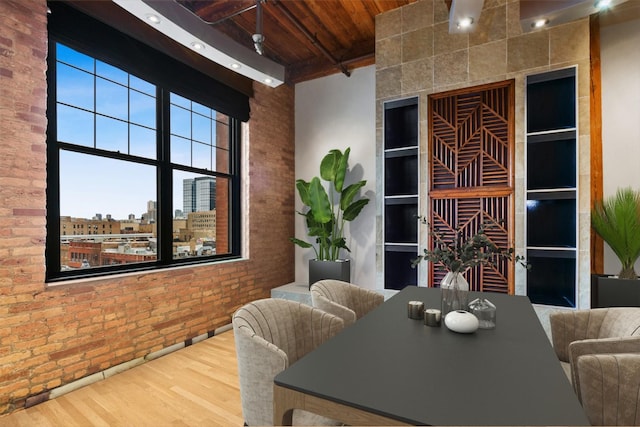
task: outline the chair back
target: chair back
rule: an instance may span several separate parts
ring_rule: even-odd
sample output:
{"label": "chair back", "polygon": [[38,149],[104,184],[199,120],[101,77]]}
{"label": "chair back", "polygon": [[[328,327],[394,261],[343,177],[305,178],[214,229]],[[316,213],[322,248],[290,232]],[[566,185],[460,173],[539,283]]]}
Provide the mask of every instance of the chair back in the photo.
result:
{"label": "chair back", "polygon": [[613,425],[636,426],[640,425],[640,353],[617,353],[615,354],[590,354],[580,356],[577,360],[577,370],[581,379],[580,384],[580,390],[582,397],[582,403],[591,425]]}
{"label": "chair back", "polygon": [[345,324],[341,318],[301,303],[282,299],[269,298],[248,303],[235,312],[232,319],[238,364],[241,400],[244,419],[248,426],[273,425],[273,397],[274,377],[293,363],[342,330]]}
{"label": "chair back", "polygon": [[626,336],[636,336],[640,335],[640,308],[630,307],[605,308],[606,311],[600,327],[597,334],[597,338],[625,337]]}
{"label": "chair back", "polygon": [[313,306],[342,317],[345,322],[345,326],[349,325],[369,312],[384,302],[384,296],[378,292],[372,291],[350,283],[338,280],[327,279],[319,281],[313,284],[310,289]]}

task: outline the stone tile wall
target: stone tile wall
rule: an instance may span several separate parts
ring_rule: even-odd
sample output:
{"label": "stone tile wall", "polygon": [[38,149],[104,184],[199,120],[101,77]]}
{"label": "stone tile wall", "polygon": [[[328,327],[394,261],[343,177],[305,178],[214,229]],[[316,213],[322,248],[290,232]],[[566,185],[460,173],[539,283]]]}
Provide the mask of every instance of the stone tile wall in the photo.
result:
{"label": "stone tile wall", "polygon": [[[578,306],[585,308],[589,307],[590,269],[589,249],[590,161],[589,132],[590,72],[589,19],[585,18],[571,23],[533,32],[523,33],[519,20],[520,0],[486,0],[475,31],[468,34],[448,34],[448,10],[444,0],[419,0],[413,4],[376,16],[376,65],[377,189],[377,216],[378,234],[376,251],[377,261],[377,287],[383,287],[383,242],[382,238],[383,210],[383,145],[382,120],[383,102],[390,100],[418,96],[420,116],[420,152],[421,158],[420,199],[427,200],[427,99],[430,94],[493,82],[514,79],[516,87],[516,120],[515,133],[516,155],[515,169],[516,187],[516,253],[524,253],[524,178],[525,110],[524,106],[525,76],[577,65],[579,108],[579,203]],[[524,271],[516,268],[516,294],[526,294]],[[426,247],[426,233],[422,233],[420,247]],[[426,267],[421,265],[420,278],[426,278]],[[421,214],[426,214],[426,206],[422,203]]]}

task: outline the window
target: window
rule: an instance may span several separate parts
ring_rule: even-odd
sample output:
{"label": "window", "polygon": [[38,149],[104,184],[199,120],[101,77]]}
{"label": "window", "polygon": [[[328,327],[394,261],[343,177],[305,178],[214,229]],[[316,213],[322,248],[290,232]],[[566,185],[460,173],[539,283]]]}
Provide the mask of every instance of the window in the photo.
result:
{"label": "window", "polygon": [[239,166],[240,120],[217,110],[213,102],[196,98],[200,89],[195,86],[192,91],[172,87],[170,78],[158,78],[158,72],[146,74],[136,67],[137,57],[118,52],[117,66],[104,59],[101,49],[87,48],[85,40],[77,44],[69,37],[62,37],[55,31],[50,31],[48,128],[47,253],[47,280],[52,281],[75,277],[94,276],[126,271],[160,268],[180,264],[239,257]]}

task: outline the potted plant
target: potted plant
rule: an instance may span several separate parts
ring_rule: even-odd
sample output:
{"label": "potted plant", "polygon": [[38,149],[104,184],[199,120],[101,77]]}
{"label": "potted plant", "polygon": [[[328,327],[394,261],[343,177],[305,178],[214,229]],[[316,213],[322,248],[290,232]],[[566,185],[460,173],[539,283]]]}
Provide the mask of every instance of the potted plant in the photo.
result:
{"label": "potted plant", "polygon": [[322,159],[320,166],[320,177],[314,177],[308,182],[302,179],[296,180],[296,187],[304,208],[298,213],[305,217],[307,232],[311,242],[292,237],[290,241],[303,248],[313,248],[316,258],[309,260],[309,286],[319,280],[330,278],[346,281],[350,281],[350,261],[340,257],[342,249],[350,252],[344,237],[344,226],[347,221],[353,221],[360,213],[369,200],[365,197],[358,197],[359,190],[366,184],[366,180],[362,180],[345,187],[350,147],[343,152],[337,149],[330,150],[328,154]]}
{"label": "potted plant", "polygon": [[591,225],[595,232],[603,239],[616,255],[621,263],[621,269],[617,276],[607,276],[595,275],[592,279],[592,307],[629,306],[640,306],[640,284],[634,266],[640,255],[640,192],[628,187],[617,189],[616,194],[605,199],[596,201],[591,212]]}
{"label": "potted plant", "polygon": [[423,250],[422,254],[412,261],[413,269],[423,260],[433,262],[448,272],[439,284],[442,290],[442,316],[446,315],[451,310],[467,310],[467,293],[470,286],[462,274],[469,269],[481,265],[493,265],[500,259],[514,260],[529,269],[529,264],[524,261],[524,257],[514,254],[514,248],[500,248],[487,236],[487,230],[496,225],[491,223],[481,225],[476,233],[471,235],[465,235],[462,230],[457,230],[451,235],[430,226],[425,217],[417,217],[421,223],[429,227],[429,234],[432,239],[432,248]]}

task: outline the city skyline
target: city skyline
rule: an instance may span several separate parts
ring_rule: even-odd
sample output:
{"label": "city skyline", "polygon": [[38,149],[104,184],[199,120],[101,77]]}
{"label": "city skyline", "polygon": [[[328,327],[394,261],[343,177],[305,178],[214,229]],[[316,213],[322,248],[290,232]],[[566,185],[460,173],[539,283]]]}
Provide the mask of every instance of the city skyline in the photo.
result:
{"label": "city skyline", "polygon": [[[153,172],[153,180],[149,179],[150,174],[142,174],[138,165],[98,157],[95,162],[87,161],[87,156],[71,152],[61,151],[61,165],[66,164],[68,173],[61,173],[60,216],[66,216],[90,219],[100,213],[105,219],[108,214],[115,220],[126,220],[131,213],[139,220],[147,211],[146,206],[149,201],[157,202],[157,198],[155,194],[155,168],[149,167]],[[184,212],[183,200],[183,187],[182,183],[186,180],[202,177],[201,175],[180,171],[175,171],[173,187],[174,191],[171,211],[175,214],[176,209]],[[101,171],[113,171],[111,162],[117,162],[119,167],[117,176],[110,172],[103,177],[99,176]],[[113,193],[114,187],[127,189],[112,198],[104,196]],[[131,185],[130,177],[135,177],[136,185]],[[79,177],[91,177],[91,179],[79,179]]]}

